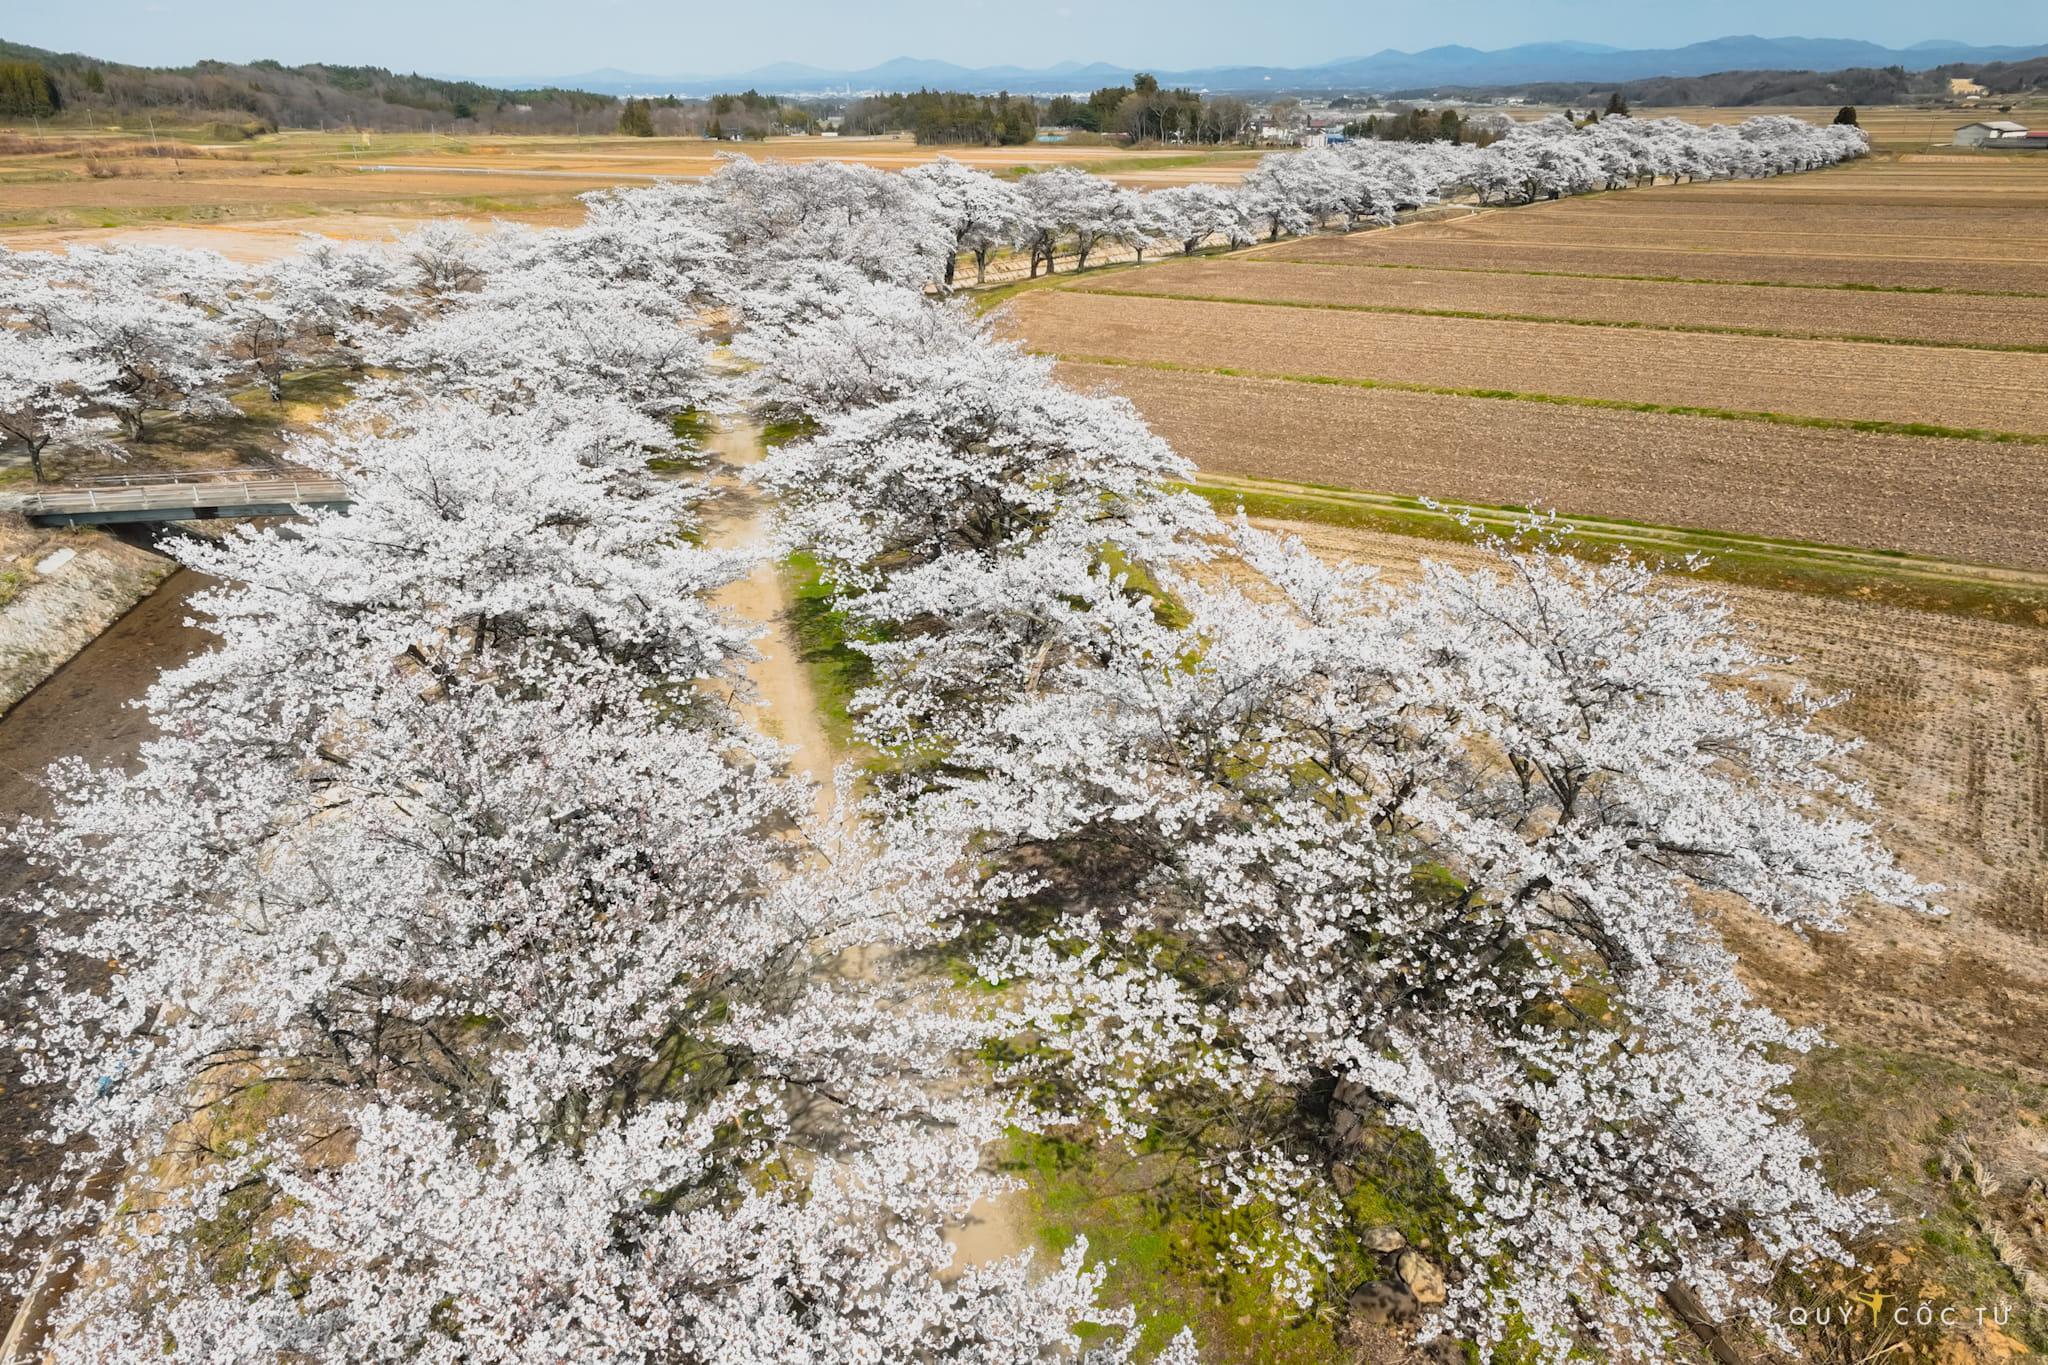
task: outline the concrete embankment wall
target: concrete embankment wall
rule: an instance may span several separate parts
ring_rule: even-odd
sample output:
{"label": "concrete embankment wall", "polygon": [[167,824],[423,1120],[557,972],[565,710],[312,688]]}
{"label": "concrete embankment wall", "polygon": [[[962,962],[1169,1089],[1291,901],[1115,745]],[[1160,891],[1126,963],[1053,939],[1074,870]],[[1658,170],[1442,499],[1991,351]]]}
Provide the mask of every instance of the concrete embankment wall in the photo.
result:
{"label": "concrete embankment wall", "polygon": [[86,528],[59,530],[32,527],[14,517],[0,527],[0,713],[8,710],[147,597],[178,567],[172,559],[101,530]]}

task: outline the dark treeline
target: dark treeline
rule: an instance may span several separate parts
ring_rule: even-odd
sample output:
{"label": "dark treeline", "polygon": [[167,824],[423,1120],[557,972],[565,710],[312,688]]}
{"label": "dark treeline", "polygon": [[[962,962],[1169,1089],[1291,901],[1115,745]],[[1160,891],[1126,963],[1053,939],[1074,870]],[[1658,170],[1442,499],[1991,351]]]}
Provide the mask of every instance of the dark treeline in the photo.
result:
{"label": "dark treeline", "polygon": [[843,127],[848,134],[874,134],[910,131],[919,143],[930,145],[1018,145],[1031,142],[1037,133],[1039,110],[1032,99],[1006,95],[986,96],[921,89],[913,93],[873,95],[854,100],[846,108]]}
{"label": "dark treeline", "polygon": [[1344,128],[1346,136],[1391,141],[1423,142],[1436,141],[1484,146],[1498,139],[1498,133],[1490,127],[1474,127],[1458,110],[1449,108],[1438,110],[1393,106],[1383,112],[1368,115],[1364,120],[1347,123]]}
{"label": "dark treeline", "polygon": [[0,62],[0,114],[36,117],[54,115],[62,105],[61,91],[44,66],[33,62]]}
{"label": "dark treeline", "polygon": [[669,96],[626,99],[621,109],[618,130],[623,134],[645,136],[693,136],[727,140],[761,140],[775,135],[815,133],[822,127],[820,115],[828,110],[825,104],[788,101],[750,89],[736,94],[717,94],[705,100]]}
{"label": "dark treeline", "polygon": [[14,117],[60,113],[91,120],[151,117],[192,122],[215,121],[253,129],[343,127],[396,131],[463,126],[480,131],[610,131],[619,106],[613,96],[553,88],[517,90],[396,73],[377,67],[314,65],[287,67],[271,60],[240,64],[208,61],[181,68],[145,68],[0,42],[0,61],[12,75],[0,76],[0,112]]}
{"label": "dark treeline", "polygon": [[1206,98],[1189,89],[1165,89],[1149,74],[1139,73],[1131,86],[1102,87],[1084,99],[1062,95],[1049,101],[1046,121],[1053,126],[1075,128],[1129,139],[1218,143],[1243,139],[1254,122],[1248,103],[1233,97]]}

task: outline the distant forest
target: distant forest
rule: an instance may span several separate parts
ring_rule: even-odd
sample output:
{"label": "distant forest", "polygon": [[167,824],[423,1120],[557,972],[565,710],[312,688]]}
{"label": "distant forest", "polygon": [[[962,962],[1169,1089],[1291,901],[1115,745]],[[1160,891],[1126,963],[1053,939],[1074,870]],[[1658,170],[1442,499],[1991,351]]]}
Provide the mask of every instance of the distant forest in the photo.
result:
{"label": "distant forest", "polygon": [[846,106],[843,129],[853,135],[909,131],[921,145],[1020,145],[1035,140],[1039,119],[1038,105],[1028,97],[986,96],[923,89],[909,94],[886,94],[857,98]]}
{"label": "distant forest", "polygon": [[843,126],[848,133],[911,132],[921,144],[1016,145],[1032,141],[1041,125],[1136,140],[1224,143],[1243,138],[1253,124],[1250,105],[1234,97],[1206,97],[1192,90],[1163,88],[1153,75],[1139,73],[1132,84],[1100,88],[1086,97],[1058,95],[1043,103],[1007,93],[990,96],[928,90],[863,97],[846,106]]}
{"label": "distant forest", "polygon": [[1231,96],[1205,96],[1188,88],[1164,89],[1153,76],[1139,72],[1132,85],[1100,88],[1085,99],[1056,95],[1048,104],[1046,123],[1139,140],[1221,143],[1239,140],[1247,134],[1254,122],[1248,102]]}
{"label": "distant forest", "polygon": [[1452,97],[1489,98],[1517,94],[1545,104],[1592,104],[1617,93],[1636,106],[1767,106],[1886,105],[1947,98],[1950,78],[1968,78],[1984,86],[1993,97],[2032,94],[2048,88],[2048,57],[2010,63],[1954,64],[1914,73],[1898,66],[1830,71],[1730,71],[1690,77],[1662,77],[1624,82],[1549,82],[1510,86],[1444,87],[1398,92],[1395,98]]}
{"label": "distant forest", "polygon": [[408,131],[457,125],[488,132],[609,132],[618,117],[618,102],[613,96],[555,88],[517,90],[397,73],[377,67],[311,64],[291,68],[270,60],[242,64],[208,61],[177,68],[138,67],[0,41],[0,116],[121,120],[150,117],[187,122],[217,122],[229,135],[286,128],[355,127],[379,131]]}

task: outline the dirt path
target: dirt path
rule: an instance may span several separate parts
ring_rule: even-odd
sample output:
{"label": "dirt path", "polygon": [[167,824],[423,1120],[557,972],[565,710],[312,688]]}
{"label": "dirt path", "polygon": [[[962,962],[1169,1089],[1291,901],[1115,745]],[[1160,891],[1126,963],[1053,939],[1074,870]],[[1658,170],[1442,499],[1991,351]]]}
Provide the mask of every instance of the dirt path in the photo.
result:
{"label": "dirt path", "polygon": [[[714,601],[764,628],[755,645],[761,656],[747,671],[756,696],[742,702],[741,712],[764,732],[792,748],[791,766],[816,780],[818,812],[825,815],[834,797],[832,782],[837,756],[819,718],[818,705],[789,624],[790,593],[777,561],[769,556],[748,577],[726,587]],[[767,498],[742,480],[741,471],[765,457],[759,426],[741,418],[728,416],[707,443],[721,465],[711,480],[719,495],[707,512],[707,542],[717,548],[760,548],[766,545],[772,519]],[[1015,1254],[1031,1245],[1018,1195],[1013,1194],[982,1201],[972,1208],[963,1224],[948,1231],[947,1239],[957,1253],[948,1275]]]}
{"label": "dirt path", "polygon": [[[760,730],[791,748],[791,769],[808,775],[817,785],[817,811],[823,815],[831,805],[836,754],[820,720],[818,705],[788,620],[792,600],[777,559],[765,556],[751,575],[724,588],[713,601],[760,626],[763,632],[755,643],[760,656],[746,671],[755,695],[742,700],[740,712]],[[707,443],[720,462],[711,482],[719,494],[707,510],[707,543],[714,548],[762,549],[767,542],[771,522],[766,498],[744,482],[740,472],[766,456],[758,426],[741,418],[729,417]]]}

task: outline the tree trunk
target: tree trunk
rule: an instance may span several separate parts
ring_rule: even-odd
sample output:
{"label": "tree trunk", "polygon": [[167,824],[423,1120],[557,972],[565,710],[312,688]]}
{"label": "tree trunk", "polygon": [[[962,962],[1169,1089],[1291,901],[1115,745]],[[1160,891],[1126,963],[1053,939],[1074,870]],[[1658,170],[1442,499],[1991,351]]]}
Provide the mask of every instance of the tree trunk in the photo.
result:
{"label": "tree trunk", "polygon": [[1666,1291],[1664,1297],[1676,1315],[1706,1347],[1718,1365],[1752,1365],[1748,1359],[1707,1315],[1702,1304],[1688,1285],[1674,1282]]}

